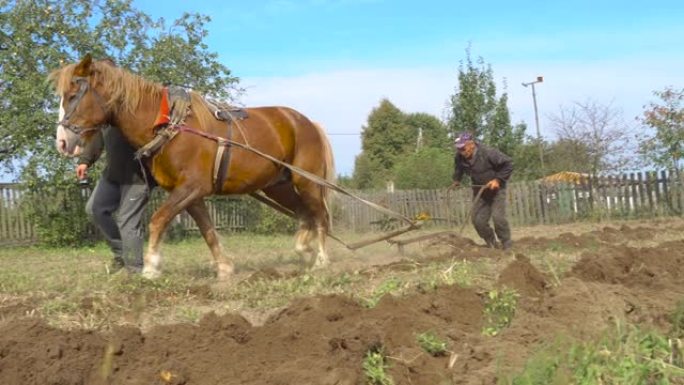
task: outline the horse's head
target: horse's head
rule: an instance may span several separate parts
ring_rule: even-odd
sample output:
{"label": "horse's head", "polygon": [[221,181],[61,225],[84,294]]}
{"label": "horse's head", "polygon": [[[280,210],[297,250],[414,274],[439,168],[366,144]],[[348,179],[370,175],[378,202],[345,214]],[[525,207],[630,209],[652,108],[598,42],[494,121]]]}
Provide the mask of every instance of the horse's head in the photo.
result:
{"label": "horse's head", "polygon": [[81,148],[89,142],[95,131],[107,125],[110,117],[107,104],[101,95],[102,91],[97,80],[98,66],[111,64],[94,63],[90,55],[86,55],[79,63],[67,65],[51,74],[49,78],[55,86],[56,94],[61,97],[55,144],[58,151],[62,154],[68,156],[76,156],[80,154]]}

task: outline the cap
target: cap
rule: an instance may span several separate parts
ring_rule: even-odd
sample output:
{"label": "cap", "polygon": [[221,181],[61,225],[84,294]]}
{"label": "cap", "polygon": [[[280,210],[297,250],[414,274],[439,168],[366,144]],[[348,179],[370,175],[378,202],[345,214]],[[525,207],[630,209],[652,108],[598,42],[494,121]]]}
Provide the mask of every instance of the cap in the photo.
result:
{"label": "cap", "polygon": [[472,134],[471,134],[467,132],[463,132],[457,136],[454,142],[455,147],[458,148],[463,148],[468,141],[474,140]]}

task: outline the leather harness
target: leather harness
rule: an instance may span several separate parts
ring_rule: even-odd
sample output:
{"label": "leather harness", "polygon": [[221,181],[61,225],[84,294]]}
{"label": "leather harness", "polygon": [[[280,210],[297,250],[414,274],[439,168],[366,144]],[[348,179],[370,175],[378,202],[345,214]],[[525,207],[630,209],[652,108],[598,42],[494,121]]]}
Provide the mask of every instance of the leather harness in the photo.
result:
{"label": "leather harness", "polygon": [[247,119],[247,112],[241,109],[234,109],[224,104],[211,101],[207,101],[207,105],[217,120],[229,122],[225,137],[220,137],[188,127],[185,123],[190,107],[190,94],[185,89],[174,86],[162,89],[162,98],[155,122],[153,126],[155,134],[154,138],[138,150],[135,155],[137,159],[153,157],[162,147],[168,143],[181,131],[188,132],[216,141],[218,145],[213,167],[212,184],[215,193],[219,193],[228,175],[231,153],[230,149],[232,140],[233,124],[236,120]]}

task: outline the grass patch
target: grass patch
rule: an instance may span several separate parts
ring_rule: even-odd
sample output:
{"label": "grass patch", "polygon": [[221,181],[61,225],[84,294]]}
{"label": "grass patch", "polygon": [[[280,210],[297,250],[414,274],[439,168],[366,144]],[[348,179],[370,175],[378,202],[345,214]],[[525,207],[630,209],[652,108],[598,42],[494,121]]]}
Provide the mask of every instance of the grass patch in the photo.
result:
{"label": "grass patch", "polygon": [[[649,384],[658,385],[681,384],[680,378],[684,378],[684,368],[672,362],[676,352],[666,336],[654,330],[643,330],[634,326],[618,324],[606,332],[605,336],[596,341],[572,343],[568,346],[559,343],[542,349],[529,360],[523,372],[514,377],[499,381],[499,385],[537,385],[556,384],[597,385],[601,384],[642,385]],[[672,381],[678,378],[680,382]]]}

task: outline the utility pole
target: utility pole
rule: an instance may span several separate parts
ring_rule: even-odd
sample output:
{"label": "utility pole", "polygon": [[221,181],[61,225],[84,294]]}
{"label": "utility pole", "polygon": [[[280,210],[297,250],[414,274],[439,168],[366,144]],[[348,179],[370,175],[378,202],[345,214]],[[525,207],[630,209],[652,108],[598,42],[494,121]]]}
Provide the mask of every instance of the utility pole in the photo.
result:
{"label": "utility pole", "polygon": [[535,81],[529,82],[524,82],[521,84],[525,87],[531,86],[532,89],[532,93],[534,109],[536,129],[537,136],[539,148],[539,154],[542,176],[544,175],[545,171],[543,151],[543,144],[540,132],[538,113],[537,105],[535,88],[535,84],[543,82],[543,76],[538,76]]}

